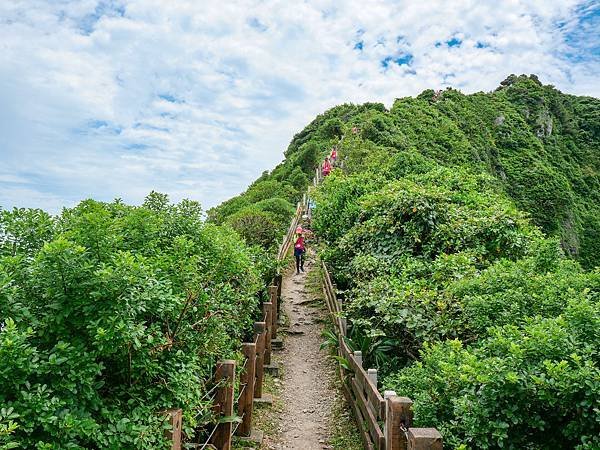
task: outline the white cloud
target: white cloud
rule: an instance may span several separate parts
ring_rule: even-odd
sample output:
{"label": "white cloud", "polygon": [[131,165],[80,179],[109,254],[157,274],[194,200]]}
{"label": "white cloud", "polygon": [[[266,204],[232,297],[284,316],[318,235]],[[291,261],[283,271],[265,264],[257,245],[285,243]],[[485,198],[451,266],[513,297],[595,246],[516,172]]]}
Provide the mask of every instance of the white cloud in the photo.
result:
{"label": "white cloud", "polygon": [[345,102],[382,101],[388,105],[396,98],[450,85],[468,92],[493,89],[508,73],[537,73],[542,80],[567,92],[600,96],[598,36],[590,32],[600,11],[595,3],[570,0],[452,1],[391,1],[369,0],[289,2],[273,1],[200,2],[195,0],[53,0],[0,1],[0,206],[40,206],[54,211],[88,197],[109,200],[117,196],[136,204],[153,188],[170,194],[175,201],[183,197],[198,199],[208,208],[244,189],[257,175],[275,165],[293,134],[324,109]]}

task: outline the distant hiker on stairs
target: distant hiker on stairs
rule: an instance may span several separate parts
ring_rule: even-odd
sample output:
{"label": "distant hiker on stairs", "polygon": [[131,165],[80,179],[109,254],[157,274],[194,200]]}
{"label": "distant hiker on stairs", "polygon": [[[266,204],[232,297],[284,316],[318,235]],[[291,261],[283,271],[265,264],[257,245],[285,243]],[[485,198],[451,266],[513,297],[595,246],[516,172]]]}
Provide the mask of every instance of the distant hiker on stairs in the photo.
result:
{"label": "distant hiker on stairs", "polygon": [[324,177],[329,175],[332,169],[331,164],[329,160],[329,157],[326,157],[323,163],[322,169],[322,173]]}
{"label": "distant hiker on stairs", "polygon": [[301,271],[304,272],[304,255],[306,251],[303,234],[304,230],[300,227],[296,228],[297,237],[294,246],[294,253],[296,264],[296,269],[298,275]]}

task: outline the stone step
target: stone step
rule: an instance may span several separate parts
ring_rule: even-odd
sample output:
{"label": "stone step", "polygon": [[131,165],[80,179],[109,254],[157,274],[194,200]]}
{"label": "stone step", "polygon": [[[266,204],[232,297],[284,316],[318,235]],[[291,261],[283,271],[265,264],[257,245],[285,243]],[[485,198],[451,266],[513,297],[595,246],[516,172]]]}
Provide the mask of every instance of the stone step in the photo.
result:
{"label": "stone step", "polygon": [[265,371],[273,376],[278,377],[280,372],[280,368],[278,364],[272,364],[274,363],[268,365],[264,365],[264,369]]}
{"label": "stone step", "polygon": [[253,399],[253,403],[258,406],[265,405],[270,405],[273,403],[273,399],[272,395],[267,393],[263,393],[263,396],[259,398],[255,398]]}

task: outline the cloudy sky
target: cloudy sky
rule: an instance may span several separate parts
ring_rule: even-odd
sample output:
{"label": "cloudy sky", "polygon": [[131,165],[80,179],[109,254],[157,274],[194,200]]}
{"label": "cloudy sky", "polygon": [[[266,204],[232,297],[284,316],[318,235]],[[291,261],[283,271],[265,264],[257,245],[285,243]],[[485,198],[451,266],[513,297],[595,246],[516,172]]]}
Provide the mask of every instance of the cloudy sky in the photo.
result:
{"label": "cloudy sky", "polygon": [[334,105],[346,102],[382,101],[389,106],[398,97],[417,94],[427,88],[455,87],[467,92],[492,90],[510,73],[537,73],[542,81],[570,93],[600,96],[600,2],[565,0],[348,1],[64,0],[0,0],[0,207],[39,206],[53,212],[89,197],[107,201],[119,196],[129,203],[139,203],[151,189],[168,193],[172,199],[194,198],[208,208],[240,192],[259,174],[279,162],[290,139],[317,114]]}

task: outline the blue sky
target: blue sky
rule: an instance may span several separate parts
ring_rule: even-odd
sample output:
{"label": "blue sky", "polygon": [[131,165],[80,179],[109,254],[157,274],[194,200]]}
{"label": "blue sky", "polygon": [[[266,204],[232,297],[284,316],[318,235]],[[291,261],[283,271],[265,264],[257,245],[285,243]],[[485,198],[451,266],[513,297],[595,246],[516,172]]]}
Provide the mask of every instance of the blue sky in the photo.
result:
{"label": "blue sky", "polygon": [[256,177],[279,162],[290,139],[317,114],[334,105],[346,102],[382,101],[389,106],[395,98],[450,86],[469,92],[493,90],[509,73],[537,73],[542,81],[570,93],[600,97],[600,2],[560,0],[456,1],[246,1],[210,2],[191,0],[13,0],[0,2],[0,207],[37,206],[55,212],[84,198],[108,200],[118,197],[130,203],[139,203],[151,189],[167,193],[175,200],[192,197],[208,208],[242,191]]}

